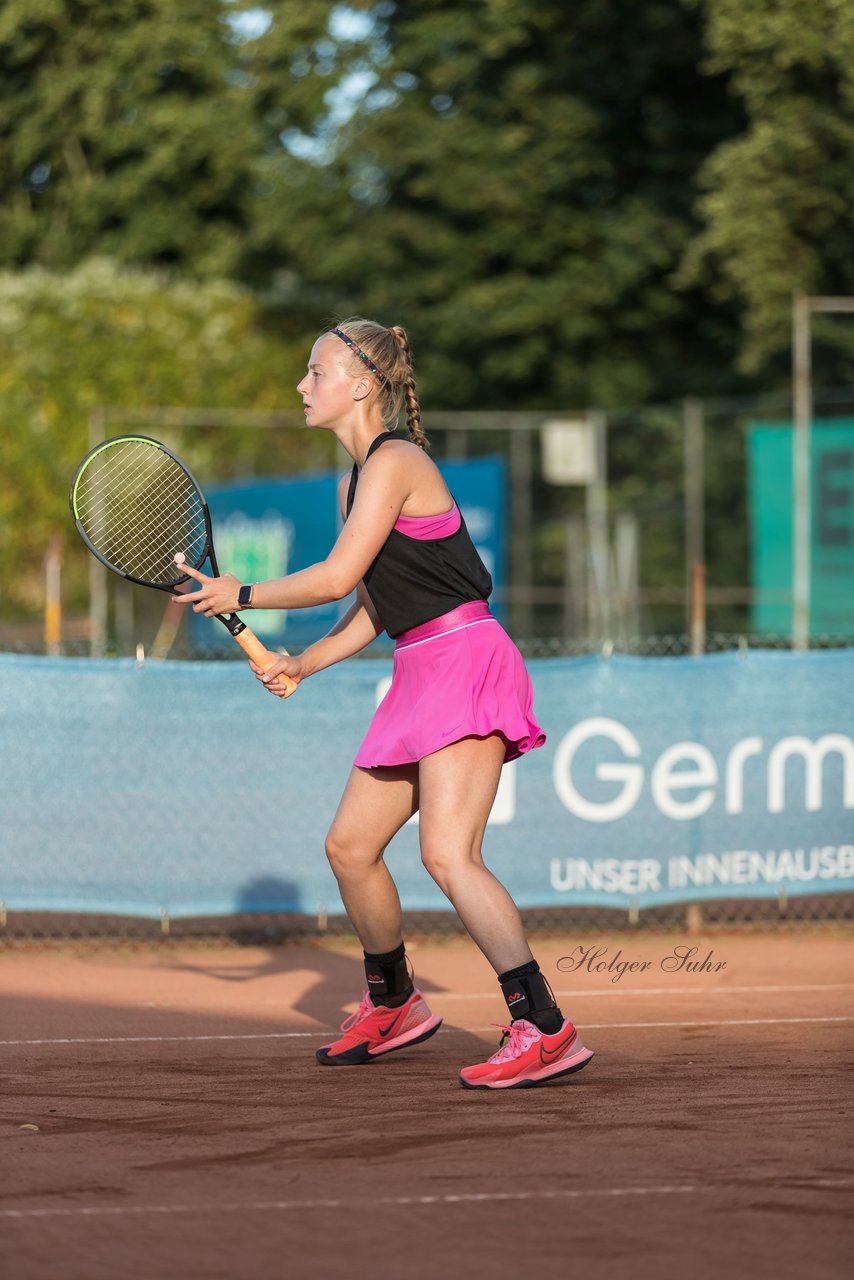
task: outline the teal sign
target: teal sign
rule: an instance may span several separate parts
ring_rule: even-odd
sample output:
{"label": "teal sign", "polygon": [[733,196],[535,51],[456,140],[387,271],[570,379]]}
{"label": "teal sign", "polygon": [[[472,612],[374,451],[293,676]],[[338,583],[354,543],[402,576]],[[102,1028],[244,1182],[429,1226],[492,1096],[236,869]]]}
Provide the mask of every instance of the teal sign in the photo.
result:
{"label": "teal sign", "polygon": [[[840,420],[816,422],[811,431],[811,571],[810,633],[814,635],[854,636],[854,420]],[[790,423],[751,423],[748,427],[748,464],[752,542],[752,584],[761,593],[752,610],[753,629],[765,633],[788,633],[792,626],[793,536],[793,431]]]}

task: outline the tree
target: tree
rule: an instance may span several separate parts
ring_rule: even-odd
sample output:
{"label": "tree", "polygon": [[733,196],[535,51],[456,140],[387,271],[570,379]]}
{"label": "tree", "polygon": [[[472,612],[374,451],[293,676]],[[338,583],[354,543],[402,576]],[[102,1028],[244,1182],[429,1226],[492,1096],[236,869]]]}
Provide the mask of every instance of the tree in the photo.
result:
{"label": "tree", "polygon": [[[3,467],[0,471],[0,584],[0,613],[39,609],[42,558],[52,538],[59,532],[74,551],[67,602],[81,603],[87,555],[74,535],[68,509],[68,492],[74,469],[89,447],[88,418],[95,407],[147,408],[159,405],[297,411],[300,401],[294,389],[305,367],[305,345],[268,332],[259,305],[249,292],[230,282],[180,282],[150,271],[119,269],[107,261],[94,260],[63,274],[36,268],[0,276],[0,390],[3,406]],[[304,432],[246,429],[235,432],[195,429],[182,439],[168,433],[164,442],[179,446],[206,484],[235,475],[280,473],[333,465],[328,443]],[[124,429],[120,416],[106,424],[112,435]]]}
{"label": "tree", "polygon": [[[692,0],[705,9],[708,52],[702,66],[709,75],[727,75],[747,114],[746,129],[717,145],[700,172],[702,233],[689,249],[681,276],[738,303],[743,325],[742,367],[749,372],[773,371],[775,355],[783,377],[787,375],[793,289],[812,294],[854,294],[854,170],[854,9],[849,0],[730,0]],[[852,358],[841,355],[824,375],[850,379]],[[850,329],[838,327],[839,340],[854,350]]]}
{"label": "tree", "polygon": [[[275,126],[301,112],[298,134],[270,134],[266,170],[273,197],[266,204],[265,252],[291,267],[294,294],[327,311],[362,310],[406,323],[413,333],[431,403],[458,406],[625,404],[721,387],[732,354],[726,306],[710,305],[699,289],[675,290],[672,277],[696,231],[694,173],[711,149],[741,128],[741,108],[726,96],[724,78],[702,79],[695,68],[702,51],[699,15],[665,0],[580,0],[570,8],[558,0],[403,0],[359,5],[363,25],[342,23],[304,28],[292,60],[275,64],[275,80],[255,66]],[[270,4],[273,21],[257,46],[281,48],[288,6]],[[350,84],[352,116],[336,125],[334,85]],[[316,22],[323,6],[308,5],[305,15]]]}
{"label": "tree", "polygon": [[236,57],[237,36],[227,21],[232,9],[224,0],[41,0],[6,0],[0,13],[0,265],[10,267],[39,263],[55,269],[73,265],[94,253],[130,262],[180,267],[198,275],[229,275],[239,270],[258,141]]}

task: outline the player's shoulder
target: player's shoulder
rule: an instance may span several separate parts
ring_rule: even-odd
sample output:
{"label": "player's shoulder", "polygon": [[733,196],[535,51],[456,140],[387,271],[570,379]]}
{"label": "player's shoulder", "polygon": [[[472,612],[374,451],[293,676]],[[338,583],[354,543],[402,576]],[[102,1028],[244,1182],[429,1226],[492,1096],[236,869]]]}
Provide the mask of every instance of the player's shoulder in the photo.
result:
{"label": "player's shoulder", "polygon": [[375,448],[371,454],[369,461],[397,454],[407,453],[413,449],[419,448],[406,436],[390,430],[378,438],[383,442]]}
{"label": "player's shoulder", "polygon": [[394,435],[383,441],[382,445],[374,450],[363,469],[379,473],[386,471],[434,465],[422,448],[406,437]]}

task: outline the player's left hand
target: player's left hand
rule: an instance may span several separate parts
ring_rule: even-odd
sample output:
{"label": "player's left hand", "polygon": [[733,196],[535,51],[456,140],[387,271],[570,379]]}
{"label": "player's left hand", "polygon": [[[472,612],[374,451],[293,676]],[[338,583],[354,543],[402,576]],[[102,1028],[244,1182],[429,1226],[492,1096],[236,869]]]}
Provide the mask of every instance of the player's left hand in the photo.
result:
{"label": "player's left hand", "polygon": [[[283,654],[271,665],[263,669],[250,659],[250,666],[256,677],[270,693],[280,697],[286,697],[291,696],[303,677],[302,665],[299,658]],[[293,682],[293,687],[281,683],[278,678],[282,673]]]}
{"label": "player's left hand", "polygon": [[181,604],[190,604],[195,612],[209,618],[238,611],[239,607],[238,594],[241,584],[233,574],[227,573],[217,577],[210,577],[184,563],[178,562],[181,570],[200,584],[200,590],[173,596],[174,600]]}

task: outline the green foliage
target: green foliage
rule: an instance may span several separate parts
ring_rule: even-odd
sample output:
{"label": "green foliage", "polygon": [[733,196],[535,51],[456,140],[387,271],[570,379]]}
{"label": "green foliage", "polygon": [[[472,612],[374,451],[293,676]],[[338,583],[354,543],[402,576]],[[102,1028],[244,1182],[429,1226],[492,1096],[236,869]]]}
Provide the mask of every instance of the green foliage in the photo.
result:
{"label": "green foliage", "polygon": [[208,276],[230,275],[239,269],[255,155],[259,146],[246,94],[235,66],[234,36],[225,19],[233,7],[221,0],[46,0],[6,0],[0,10],[0,242],[0,264],[9,267],[38,263],[58,270],[95,253],[127,261],[172,266]]}
{"label": "green foliage", "polygon": [[[742,117],[720,79],[705,80],[696,69],[703,51],[698,16],[669,0],[579,0],[570,11],[558,0],[479,0],[461,6],[451,0],[403,0],[395,5],[364,4],[362,37],[349,42],[315,29],[315,48],[327,49],[328,59],[302,52],[298,92],[286,77],[264,78],[266,103],[280,102],[283,116],[299,91],[302,135],[286,149],[272,145],[266,173],[287,215],[267,223],[266,250],[292,264],[296,296],[345,311],[357,309],[408,325],[419,348],[424,384],[431,403],[452,406],[625,404],[720,387],[732,352],[722,307],[710,307],[698,291],[676,292],[671,279],[695,232],[693,175],[713,144],[737,131]],[[317,99],[318,89],[359,74],[363,91],[349,120],[330,131],[330,97]],[[258,45],[281,40],[289,6],[274,4],[272,25]]]}
{"label": "green foliage", "polygon": [[[701,0],[707,15],[708,55],[703,66],[711,75],[729,74],[734,92],[744,102],[748,126],[736,137],[719,144],[701,170],[700,181],[705,191],[699,206],[706,228],[689,249],[683,277],[738,302],[743,316],[744,340],[741,365],[750,373],[762,369],[776,354],[787,358],[791,335],[791,302],[794,289],[814,295],[854,293],[854,170],[854,5],[845,0],[721,0]],[[837,362],[830,376],[841,381],[853,371],[850,356]]]}
{"label": "green foliage", "polygon": [[314,323],[340,312],[363,311],[407,323],[417,343],[425,391],[437,406],[624,404],[728,391],[758,373],[784,373],[773,358],[788,347],[791,291],[852,293],[852,146],[854,142],[854,9],[849,0],[574,0],[396,0],[301,0],[181,0],[5,0],[0,21],[0,266],[70,267],[93,255],[178,270],[197,278],[238,278],[297,303]]}
{"label": "green foliage", "polygon": [[[87,414],[103,403],[291,408],[307,340],[333,316],[358,312],[405,324],[412,336],[425,406],[577,409],[593,403],[611,411],[642,404],[648,416],[613,431],[612,501],[643,516],[648,585],[679,575],[674,536],[679,471],[679,426],[660,425],[651,404],[787,384],[792,290],[853,295],[854,7],[850,0],[522,0],[267,0],[5,0],[0,12],[0,269],[0,365],[6,466],[0,482],[2,609],[35,601],[41,557],[51,532],[68,526],[65,498],[70,471],[88,445]],[[709,539],[720,582],[744,577],[744,538],[728,515],[740,493],[740,445],[717,421],[709,424]],[[330,461],[311,453],[312,436],[282,441],[201,432],[193,437],[194,461],[205,476]],[[842,384],[853,372],[854,327],[847,318],[815,321],[818,382]],[[110,266],[107,261],[176,273],[169,277]]]}
{"label": "green foliage", "polygon": [[[245,290],[228,282],[180,283],[152,273],[118,269],[107,261],[92,261],[69,273],[57,274],[38,268],[0,276],[0,401],[3,407],[3,467],[0,473],[0,580],[4,587],[0,610],[38,607],[42,558],[52,536],[61,532],[68,548],[79,549],[68,511],[68,491],[74,468],[89,447],[89,414],[102,405],[134,408],[175,405],[282,411],[300,407],[294,388],[305,367],[306,342],[267,332],[257,303]],[[206,482],[253,469],[261,472],[297,470],[306,465],[330,465],[330,451],[305,433],[245,428],[241,433],[195,429],[182,440],[151,429],[148,433],[186,447],[188,459]],[[107,420],[104,432],[115,435],[124,429],[120,413]]]}

